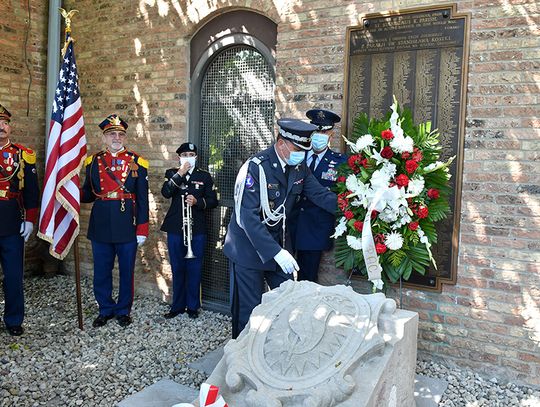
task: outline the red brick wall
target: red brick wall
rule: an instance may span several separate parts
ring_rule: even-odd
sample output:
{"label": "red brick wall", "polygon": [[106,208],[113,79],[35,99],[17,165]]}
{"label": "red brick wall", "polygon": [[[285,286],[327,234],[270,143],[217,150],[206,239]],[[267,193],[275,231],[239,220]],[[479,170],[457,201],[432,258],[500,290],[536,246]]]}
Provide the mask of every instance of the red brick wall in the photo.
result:
{"label": "red brick wall", "polygon": [[26,2],[10,0],[2,2],[0,17],[0,104],[4,105],[12,114],[12,140],[27,145],[37,150],[38,154],[42,157],[44,147],[46,72],[47,48],[47,5],[40,1],[30,0],[30,20]]}
{"label": "red brick wall", "polygon": [[[458,0],[458,11],[471,11],[472,19],[462,211],[458,280],[456,286],[444,286],[442,294],[404,290],[404,307],[419,312],[421,318],[419,340],[420,353],[445,358],[486,373],[540,385],[540,318],[539,191],[538,138],[540,131],[538,89],[539,43],[538,38],[539,10],[537,1],[515,0]],[[151,237],[143,249],[137,272],[138,288],[166,295],[169,272],[163,235],[157,231],[167,205],[160,197],[159,190],[164,169],[174,164],[176,146],[187,138],[187,114],[189,97],[189,39],[204,21],[231,8],[246,6],[273,19],[278,25],[276,105],[278,113],[302,116],[304,111],[316,105],[342,112],[345,28],[358,23],[358,14],[427,5],[425,1],[371,1],[350,0],[337,3],[327,0],[305,1],[221,1],[217,7],[205,2],[120,2],[109,0],[69,0],[65,6],[75,5],[81,12],[74,20],[73,26],[90,151],[100,150],[100,132],[96,126],[108,113],[117,112],[129,121],[130,146],[150,160]],[[10,18],[1,17],[0,80],[14,89],[0,88],[0,95],[22,119],[16,132],[24,141],[37,132],[41,141],[44,99],[43,86],[43,46],[44,30],[32,29],[37,44],[32,55],[35,78],[31,109],[35,116],[25,119],[25,87],[27,80],[21,55],[24,26],[24,10],[14,0],[8,4]],[[330,263],[325,263],[322,277],[326,283],[344,282],[346,277]],[[80,242],[84,271],[91,271],[90,247],[84,237]],[[88,212],[85,208],[82,230],[86,230]]]}
{"label": "red brick wall", "polygon": [[[12,0],[3,0],[0,6],[0,103],[11,112],[12,141],[23,144],[36,150],[38,162],[38,172],[40,176],[43,171],[43,165],[45,130],[46,78],[47,44],[47,2],[30,0],[30,10],[26,1]],[[31,238],[26,248],[26,258],[25,269],[32,269],[39,268],[39,263],[37,259],[37,239]]]}

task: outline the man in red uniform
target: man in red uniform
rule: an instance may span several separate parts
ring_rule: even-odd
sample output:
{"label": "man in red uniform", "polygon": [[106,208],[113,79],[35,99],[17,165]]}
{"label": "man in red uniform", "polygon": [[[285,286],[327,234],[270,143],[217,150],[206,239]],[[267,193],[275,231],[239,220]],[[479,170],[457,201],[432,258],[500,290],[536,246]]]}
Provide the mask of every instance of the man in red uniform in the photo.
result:
{"label": "man in red uniform", "polygon": [[[86,177],[81,193],[81,202],[93,202],[87,237],[91,240],[94,264],[94,294],[99,306],[99,314],[93,323],[94,328],[104,326],[109,320],[115,317],[121,326],[128,326],[132,321],[130,315],[133,299],[134,271],[137,245],[142,245],[148,235],[148,182],[147,177],[148,161],[133,152],[126,150],[125,146],[127,123],[114,114],[107,117],[99,126],[103,131],[103,139],[106,149],[87,158],[85,163]],[[116,256],[118,257],[119,271],[119,290],[117,302],[112,297],[112,272]]]}
{"label": "man in red uniform", "polygon": [[11,131],[10,119],[12,115],[0,104],[0,211],[2,218],[0,225],[0,261],[4,275],[4,294],[5,298],[4,321],[9,334],[18,336],[23,333],[22,323],[24,318],[23,269],[24,255],[24,244],[31,234],[38,215],[39,192],[37,176],[35,167],[36,157],[33,151],[21,145],[12,143],[10,139]]}

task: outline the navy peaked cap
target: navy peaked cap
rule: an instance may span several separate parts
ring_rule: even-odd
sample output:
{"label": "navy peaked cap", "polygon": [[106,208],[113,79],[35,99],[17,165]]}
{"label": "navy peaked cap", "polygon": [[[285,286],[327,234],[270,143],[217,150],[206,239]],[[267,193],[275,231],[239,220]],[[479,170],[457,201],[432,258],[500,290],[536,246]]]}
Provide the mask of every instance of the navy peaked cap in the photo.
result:
{"label": "navy peaked cap", "polygon": [[11,116],[12,116],[10,112],[4,107],[0,104],[0,118],[1,120],[5,120],[8,122],[10,122]]}
{"label": "navy peaked cap", "polygon": [[186,142],[181,145],[180,146],[176,151],[177,154],[179,155],[184,152],[195,152],[197,155],[197,148],[195,144],[193,143]]}
{"label": "navy peaked cap", "polygon": [[279,127],[278,131],[280,136],[292,142],[297,146],[305,150],[309,150],[311,147],[311,134],[318,128],[312,124],[303,121],[299,119],[289,118],[278,119],[277,123]]}
{"label": "navy peaked cap", "polygon": [[328,110],[320,109],[312,109],[307,112],[306,115],[310,120],[311,123],[317,126],[319,130],[328,130],[333,128],[335,124],[341,121],[340,116],[333,112]]}
{"label": "navy peaked cap", "polygon": [[111,131],[126,131],[129,125],[121,118],[115,114],[110,114],[105,120],[98,125],[102,130],[104,134]]}

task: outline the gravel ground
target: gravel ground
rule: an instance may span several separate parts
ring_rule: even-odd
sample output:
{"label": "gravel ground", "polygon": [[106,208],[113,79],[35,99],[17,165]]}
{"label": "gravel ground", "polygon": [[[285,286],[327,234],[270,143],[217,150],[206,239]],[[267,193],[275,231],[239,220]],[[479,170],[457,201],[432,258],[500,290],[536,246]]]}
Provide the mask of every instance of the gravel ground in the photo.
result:
{"label": "gravel ground", "polygon": [[[195,387],[207,378],[203,373],[190,368],[186,365],[225,343],[230,337],[230,318],[204,310],[196,321],[184,315],[167,321],[161,315],[168,311],[168,305],[155,298],[136,297],[132,314],[135,322],[127,328],[122,328],[113,320],[103,328],[95,329],[90,326],[97,313],[90,281],[83,280],[83,309],[85,317],[85,331],[78,330],[73,277],[59,276],[51,279],[29,278],[25,281],[26,304],[25,334],[20,337],[10,337],[5,330],[0,330],[0,406],[112,406],[126,397],[164,378]],[[449,386],[439,406],[450,407],[510,406],[531,407],[540,406],[540,392],[511,384],[499,384],[495,379],[486,380],[467,370],[452,369],[434,362],[418,361],[417,373],[446,380]],[[0,303],[4,301],[0,292]]]}

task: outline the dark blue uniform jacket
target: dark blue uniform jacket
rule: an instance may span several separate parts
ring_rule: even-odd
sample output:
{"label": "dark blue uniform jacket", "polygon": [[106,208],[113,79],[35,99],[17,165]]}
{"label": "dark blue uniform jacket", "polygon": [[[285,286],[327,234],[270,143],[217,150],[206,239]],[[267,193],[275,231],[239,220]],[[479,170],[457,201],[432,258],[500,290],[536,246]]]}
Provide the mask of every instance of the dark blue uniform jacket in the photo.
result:
{"label": "dark blue uniform jacket", "polygon": [[306,166],[305,161],[299,165],[288,169],[288,174],[284,173],[273,145],[256,156],[261,161],[260,165],[264,168],[266,175],[266,185],[261,185],[259,181],[259,169],[256,163],[250,161],[246,180],[237,179],[237,187],[239,182],[245,182],[245,188],[241,202],[240,215],[242,227],[236,222],[236,207],[233,213],[228,228],[224,246],[224,253],[233,262],[247,268],[262,270],[274,270],[277,266],[273,258],[283,247],[291,251],[290,238],[283,242],[282,220],[278,225],[271,227],[267,226],[262,223],[260,192],[261,187],[267,189],[270,207],[274,209],[285,201],[286,215],[290,215],[295,204],[299,200],[302,193],[326,211],[332,214],[336,211],[337,199],[335,194],[322,187]]}
{"label": "dark blue uniform jacket", "polygon": [[[295,250],[327,250],[331,249],[333,242],[329,236],[333,235],[335,224],[335,213],[330,213],[322,209],[303,192],[299,203],[296,206],[290,220],[291,233],[293,237],[293,245]],[[346,156],[328,149],[325,153],[315,169],[313,175],[326,190],[331,190],[337,180],[337,167],[348,159]]]}
{"label": "dark blue uniform jacket", "polygon": [[165,217],[161,230],[165,232],[182,233],[183,218],[181,201],[187,194],[192,195],[197,199],[197,203],[192,207],[192,217],[193,221],[192,230],[193,235],[206,233],[205,210],[215,208],[218,204],[217,191],[210,173],[199,168],[195,167],[187,182],[185,176],[181,176],[177,173],[178,168],[168,169],[165,174],[166,179],[161,190],[162,195],[166,198],[172,198],[171,205]]}

